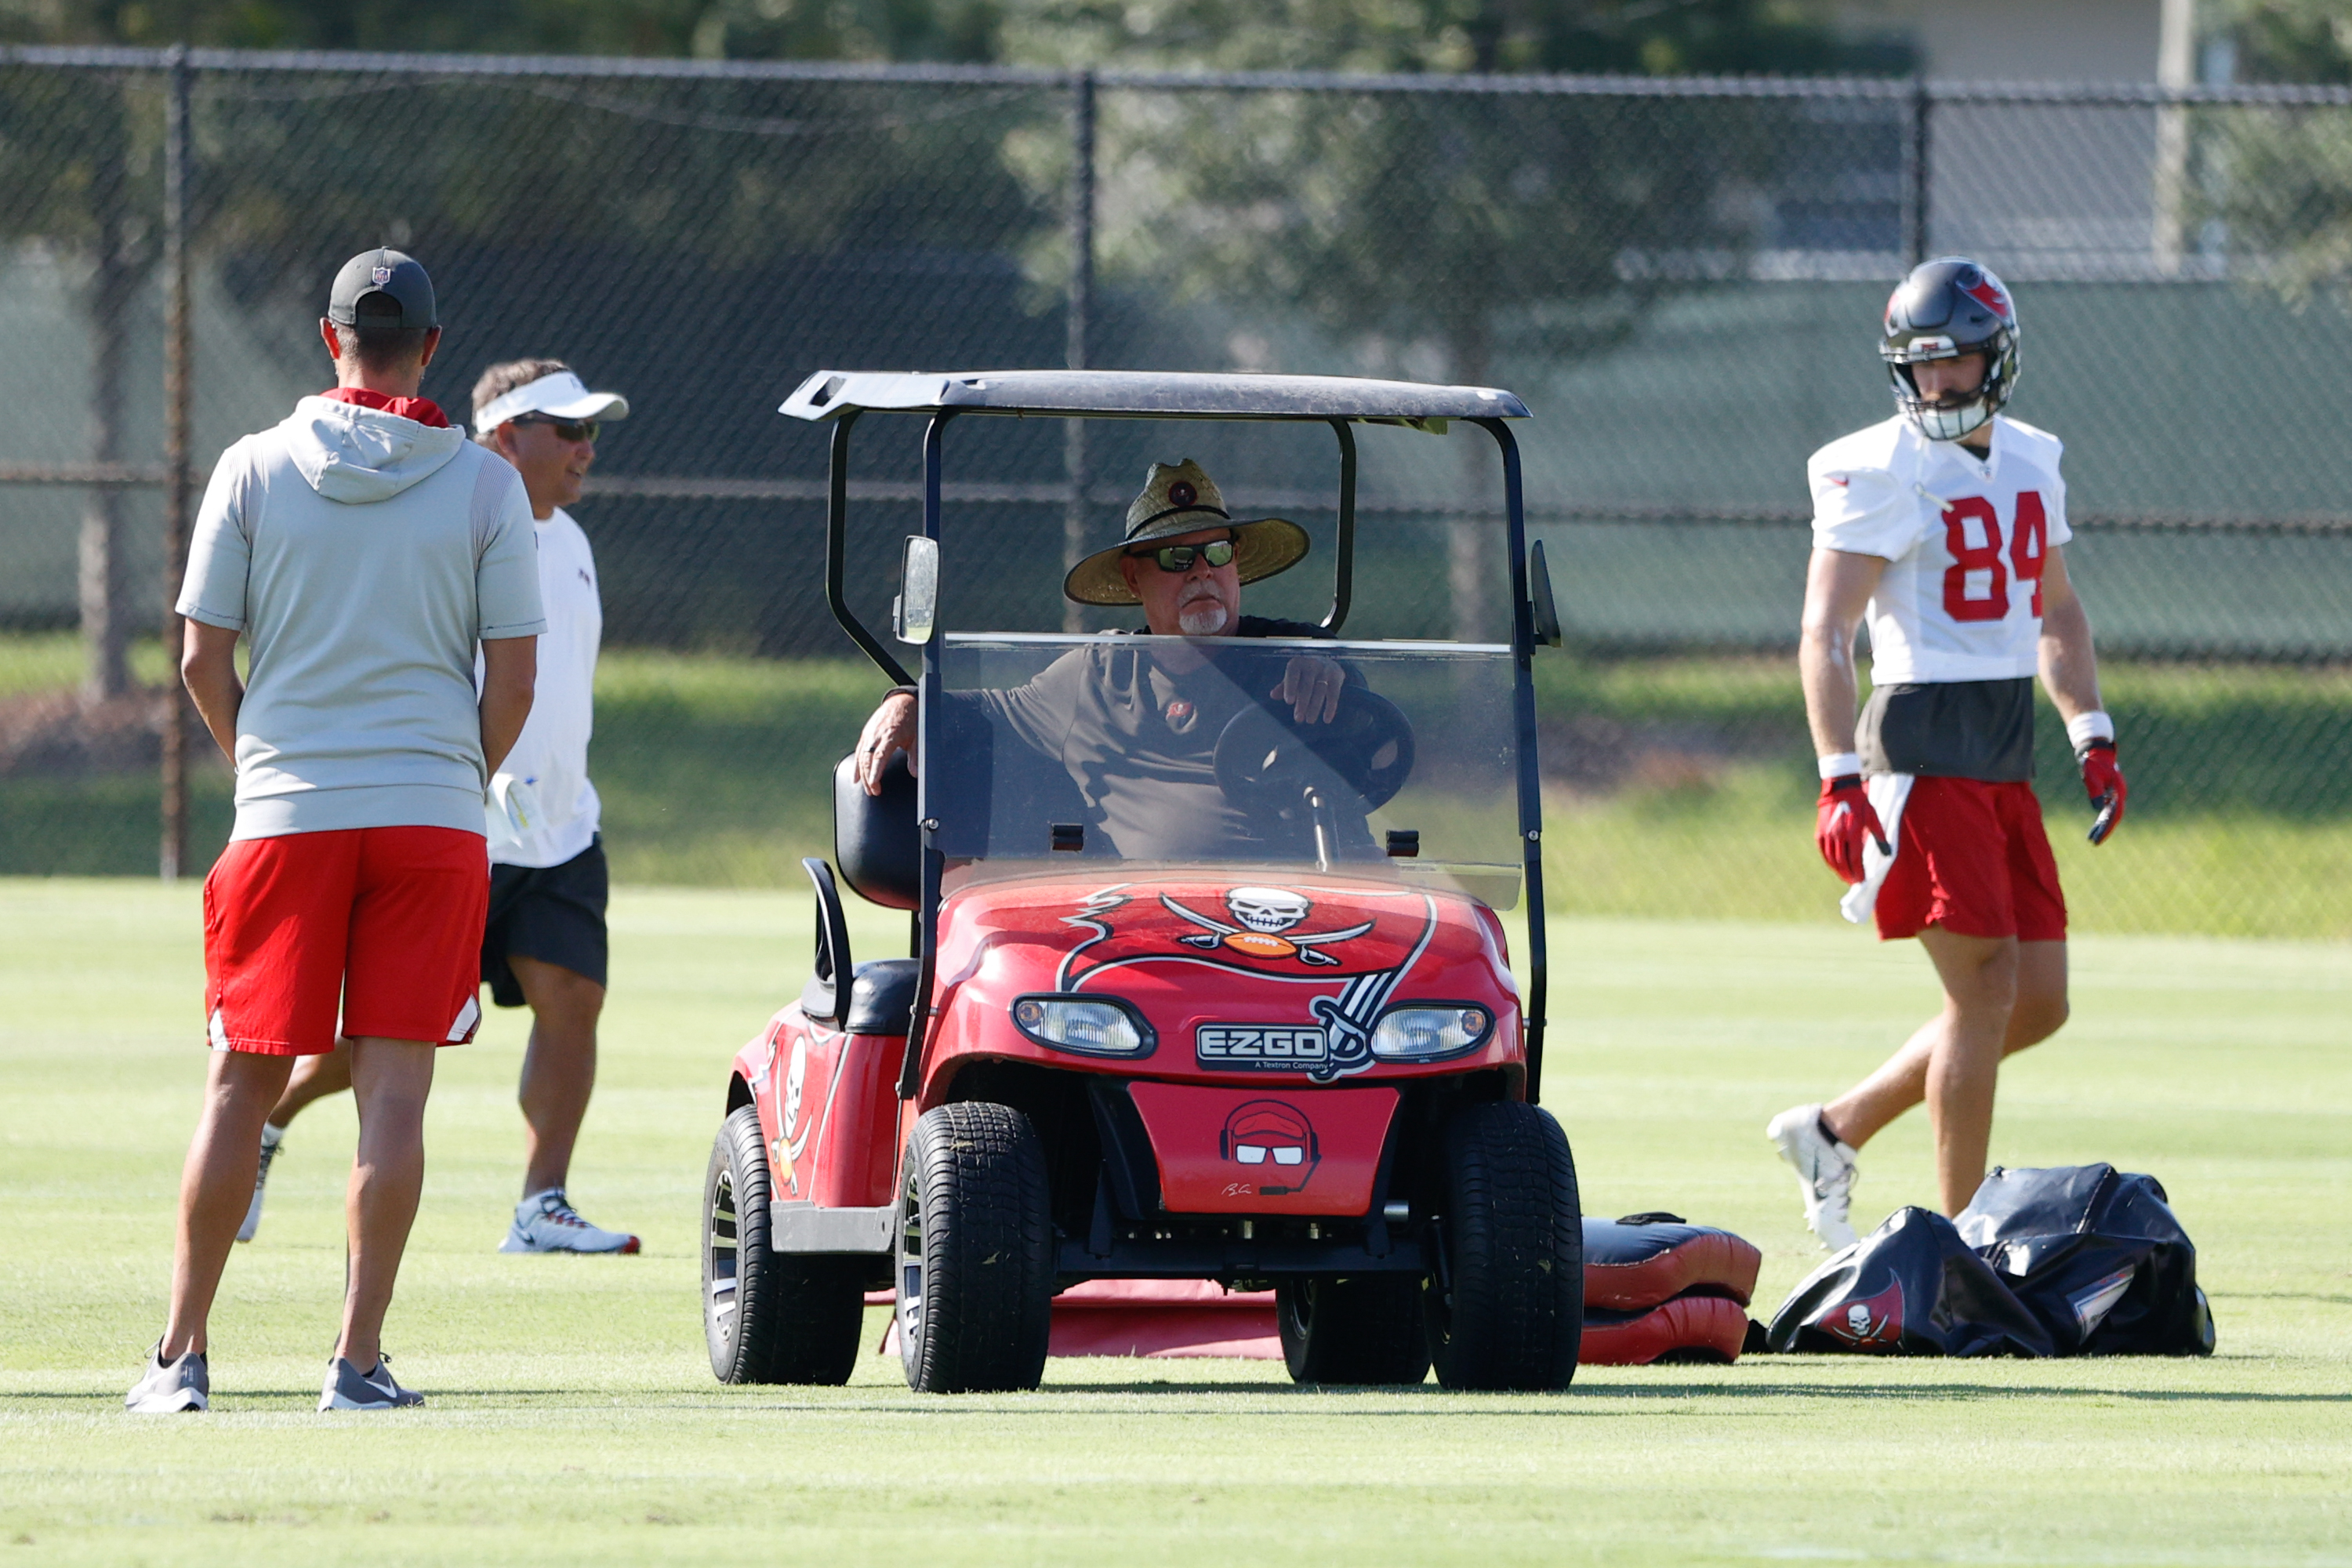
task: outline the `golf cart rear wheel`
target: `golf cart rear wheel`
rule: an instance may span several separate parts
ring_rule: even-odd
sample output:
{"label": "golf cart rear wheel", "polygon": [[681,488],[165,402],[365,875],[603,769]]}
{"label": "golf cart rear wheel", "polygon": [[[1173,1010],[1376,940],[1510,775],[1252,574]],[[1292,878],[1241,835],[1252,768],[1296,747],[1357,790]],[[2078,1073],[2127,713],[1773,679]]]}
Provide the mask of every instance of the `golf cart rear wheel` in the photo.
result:
{"label": "golf cart rear wheel", "polygon": [[1451,1389],[1550,1390],[1568,1387],[1576,1371],[1583,1318],[1581,1220],[1573,1161],[1564,1132],[1549,1113],[1523,1102],[1503,1101],[1475,1105],[1459,1113],[1444,1130],[1439,1267],[1426,1297],[1430,1351],[1441,1383]]}
{"label": "golf cart rear wheel", "polygon": [[1314,1277],[1283,1281],[1276,1288],[1276,1317],[1285,1359],[1293,1379],[1300,1383],[1416,1385],[1423,1382],[1431,1363],[1423,1320],[1422,1280],[1418,1275],[1375,1274],[1347,1278]]}
{"label": "golf cart rear wheel", "polygon": [[729,1115],[716,1138],[706,1182],[701,1254],[706,1338],[714,1374],[730,1384],[844,1384],[855,1366],[863,1322],[863,1288],[855,1259],[838,1256],[779,1254],[772,1249],[770,1171],[756,1108],[743,1105]]}
{"label": "golf cart rear wheel", "polygon": [[926,1394],[1032,1390],[1042,1381],[1049,1335],[1054,1277],[1048,1176],[1042,1146],[1026,1116],[1008,1106],[959,1101],[938,1107],[921,1116],[909,1140],[903,1167],[896,1257],[898,1342],[909,1387]]}

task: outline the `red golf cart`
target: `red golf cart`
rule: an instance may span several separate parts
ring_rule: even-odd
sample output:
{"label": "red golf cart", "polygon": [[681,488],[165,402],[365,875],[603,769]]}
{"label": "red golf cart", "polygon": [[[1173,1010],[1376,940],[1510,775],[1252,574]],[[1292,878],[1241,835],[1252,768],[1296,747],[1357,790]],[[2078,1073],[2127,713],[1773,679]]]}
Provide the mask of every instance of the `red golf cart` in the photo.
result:
{"label": "red golf cart", "polygon": [[[1024,1389],[1041,1381],[1056,1294],[1089,1281],[1181,1281],[1274,1293],[1285,1359],[1301,1381],[1416,1384],[1433,1365],[1448,1388],[1561,1389],[1575,1373],[1583,1314],[1580,1214],[1569,1142],[1535,1100],[1542,1059],[1545,955],[1531,655],[1559,635],[1539,552],[1528,551],[1513,420],[1527,410],[1507,391],[1322,377],[1085,372],[890,374],[817,373],[782,412],[833,426],[827,567],[833,613],[891,680],[919,693],[919,770],[898,757],[874,797],[845,758],[835,773],[835,857],[809,860],[818,925],[812,978],[735,1058],[708,1178],[702,1246],[705,1323],[714,1373],[727,1383],[845,1382],[856,1363],[866,1291],[895,1290],[897,1339],[909,1384],[926,1392]],[[945,436],[991,418],[1296,421],[1328,426],[1339,447],[1332,608],[1312,637],[1047,636],[947,627],[940,555]],[[1452,422],[1493,439],[1501,466],[1511,608],[1509,644],[1349,640],[1359,426],[1442,431]],[[922,533],[906,540],[894,633],[920,660],[908,670],[845,599],[850,434],[863,416],[923,416]],[[1021,721],[1018,695],[1038,686],[1150,694],[1169,731],[1143,756],[1040,733]],[[1347,673],[1336,716],[1303,723],[1270,694],[1290,658],[1335,659]],[[843,889],[913,917],[910,956],[853,960]],[[1178,784],[1150,800],[1204,800],[1205,809],[1153,814],[1129,794],[1143,775]],[[1498,912],[1525,900],[1528,942],[1516,976]]]}

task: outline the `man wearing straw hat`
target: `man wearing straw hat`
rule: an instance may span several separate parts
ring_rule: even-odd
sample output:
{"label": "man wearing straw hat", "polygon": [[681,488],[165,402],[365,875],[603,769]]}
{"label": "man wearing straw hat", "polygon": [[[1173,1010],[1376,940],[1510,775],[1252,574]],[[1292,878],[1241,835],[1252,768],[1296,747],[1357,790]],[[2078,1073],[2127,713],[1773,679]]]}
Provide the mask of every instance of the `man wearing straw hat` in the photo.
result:
{"label": "man wearing straw hat", "polygon": [[[1217,785],[1212,759],[1218,735],[1246,704],[1286,705],[1297,722],[1325,723],[1335,718],[1350,673],[1338,660],[1310,655],[1236,659],[1213,639],[1328,637],[1311,625],[1241,615],[1240,587],[1286,571],[1306,556],[1310,542],[1298,524],[1278,518],[1234,521],[1210,475],[1190,458],[1175,465],[1155,464],[1128,513],[1123,542],[1081,560],[1065,578],[1065,595],[1080,605],[1141,606],[1150,637],[1175,640],[1122,647],[1123,638],[1074,650],[1013,691],[950,692],[950,732],[982,719],[1066,768],[1123,857],[1160,858],[1223,851],[1255,832]],[[887,697],[865,726],[856,758],[859,777],[870,794],[880,794],[884,771],[898,751],[916,761],[916,694],[903,687]]]}

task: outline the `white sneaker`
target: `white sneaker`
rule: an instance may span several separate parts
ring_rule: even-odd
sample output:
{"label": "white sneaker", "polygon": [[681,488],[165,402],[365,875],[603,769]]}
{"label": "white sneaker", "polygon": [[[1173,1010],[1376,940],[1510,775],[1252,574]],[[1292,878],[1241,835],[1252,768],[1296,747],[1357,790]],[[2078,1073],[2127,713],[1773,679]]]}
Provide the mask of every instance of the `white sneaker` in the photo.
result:
{"label": "white sneaker", "polygon": [[393,1377],[386,1356],[380,1352],[376,1368],[362,1374],[349,1360],[338,1355],[331,1360],[318,1408],[322,1413],[340,1410],[377,1411],[421,1405],[425,1400],[424,1394],[400,1386]]}
{"label": "white sneaker", "polygon": [[145,1415],[205,1411],[208,1407],[209,1383],[205,1355],[190,1350],[168,1363],[159,1360],[161,1339],[152,1352],[141,1380],[125,1394],[125,1408],[131,1413]]}
{"label": "white sneaker", "polygon": [[640,1239],[635,1235],[600,1228],[588,1223],[570,1205],[562,1188],[552,1188],[526,1197],[518,1204],[509,1234],[498,1249],[503,1253],[547,1253],[559,1252],[632,1255],[640,1252]]}
{"label": "white sneaker", "polygon": [[257,1178],[248,1210],[236,1236],[236,1240],[240,1243],[250,1242],[257,1233],[262,1211],[266,1184],[271,1165],[282,1147],[282,1138],[275,1142],[265,1139],[261,1145]]}
{"label": "white sneaker", "polygon": [[1857,1176],[1856,1150],[1825,1133],[1821,1126],[1822,1106],[1815,1104],[1793,1107],[1772,1119],[1765,1131],[1783,1159],[1795,1169],[1809,1226],[1831,1251],[1842,1251],[1858,1239],[1849,1218],[1851,1189]]}

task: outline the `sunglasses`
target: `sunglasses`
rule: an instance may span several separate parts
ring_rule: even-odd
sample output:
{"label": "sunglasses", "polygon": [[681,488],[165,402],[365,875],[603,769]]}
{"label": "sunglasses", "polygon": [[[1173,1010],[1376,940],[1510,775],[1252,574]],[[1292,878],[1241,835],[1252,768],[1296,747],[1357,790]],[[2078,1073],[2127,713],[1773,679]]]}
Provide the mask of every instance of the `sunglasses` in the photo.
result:
{"label": "sunglasses", "polygon": [[1139,559],[1148,558],[1154,560],[1162,573],[1180,574],[1191,571],[1196,561],[1205,561],[1211,567],[1221,568],[1231,564],[1234,558],[1236,547],[1232,541],[1219,541],[1199,545],[1170,545],[1149,552],[1129,552],[1131,557]]}
{"label": "sunglasses", "polygon": [[560,439],[568,442],[596,441],[599,432],[599,422],[595,420],[575,421],[562,420],[545,416],[527,415],[519,416],[514,423],[539,425],[550,427]]}

